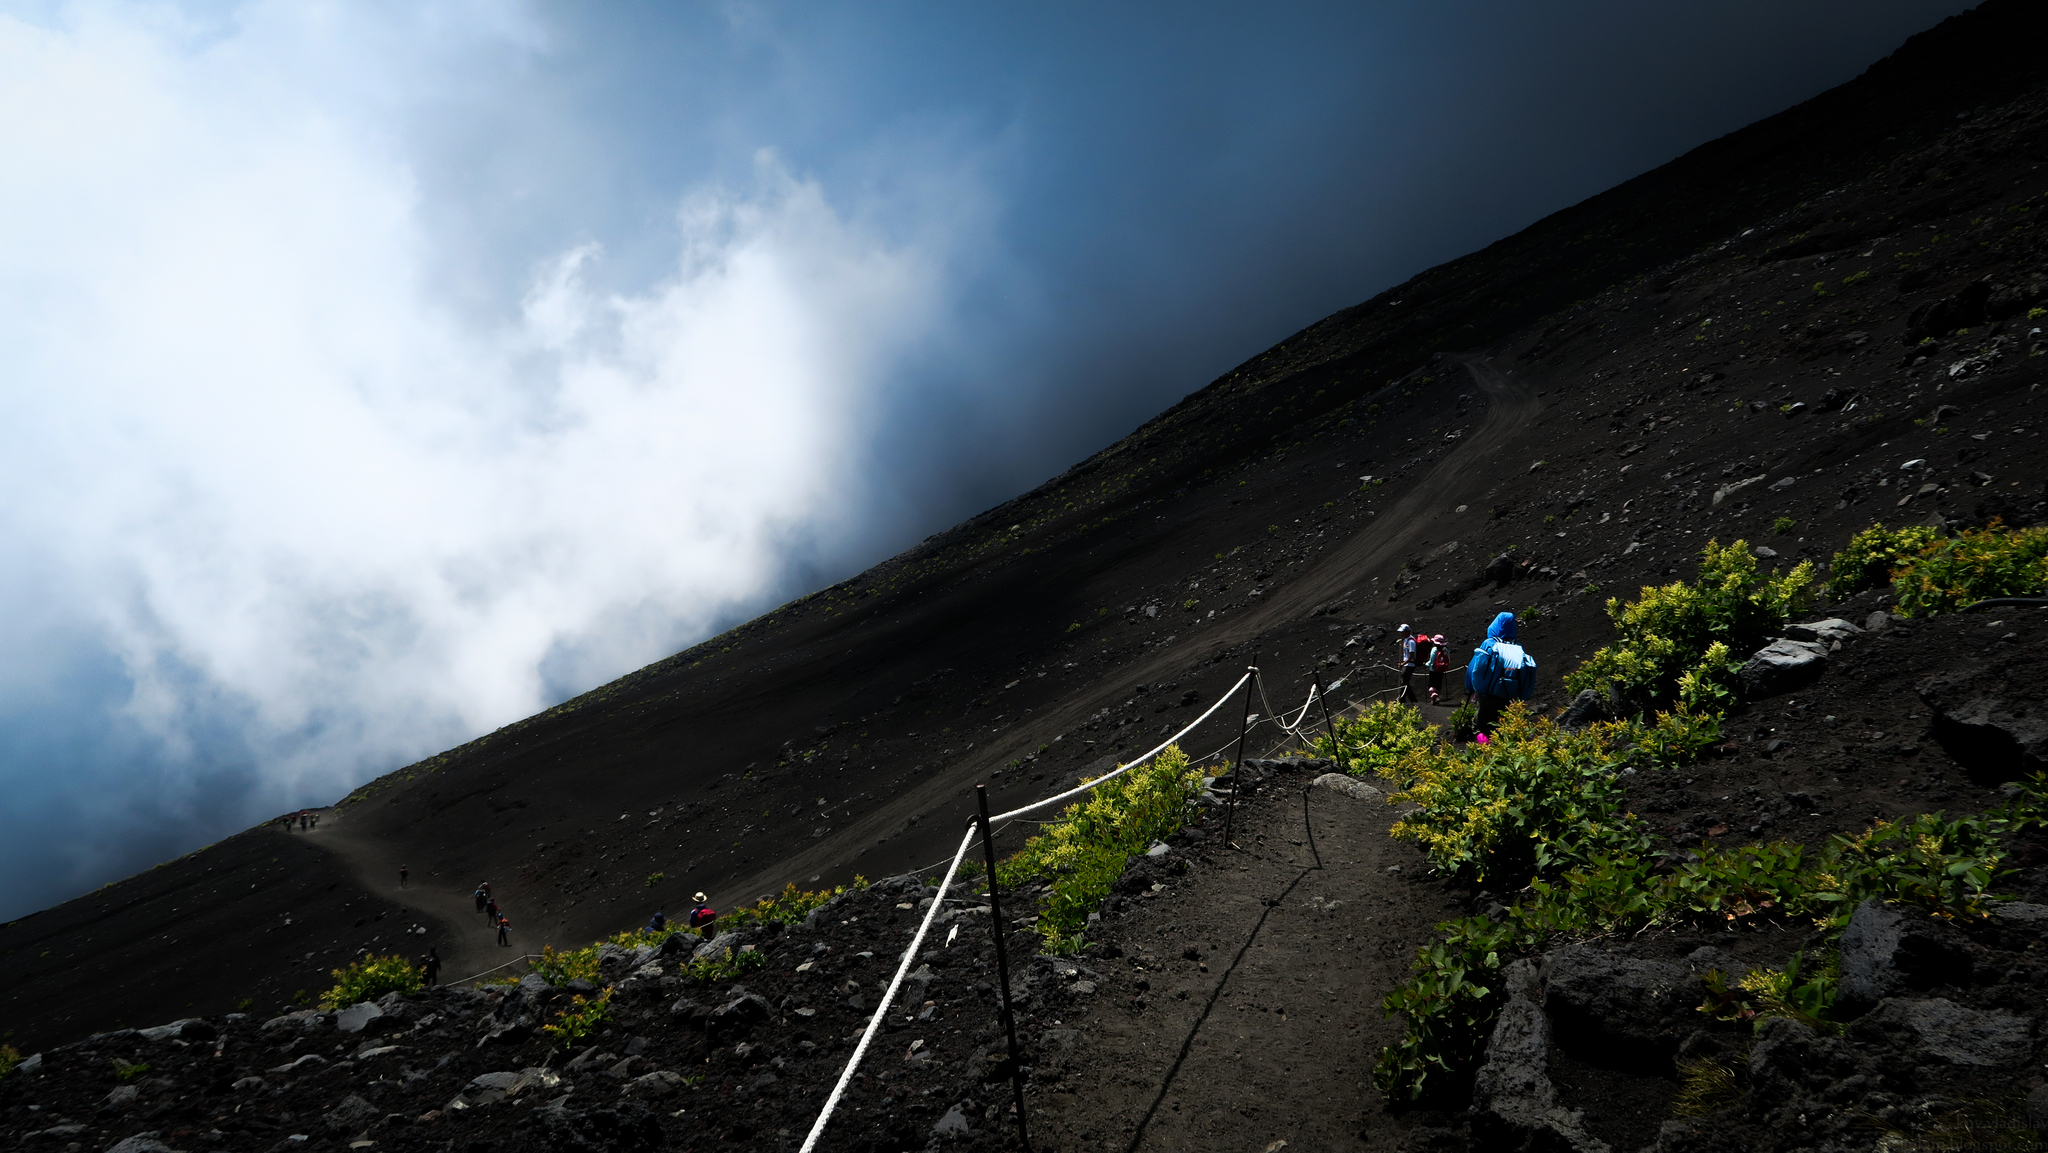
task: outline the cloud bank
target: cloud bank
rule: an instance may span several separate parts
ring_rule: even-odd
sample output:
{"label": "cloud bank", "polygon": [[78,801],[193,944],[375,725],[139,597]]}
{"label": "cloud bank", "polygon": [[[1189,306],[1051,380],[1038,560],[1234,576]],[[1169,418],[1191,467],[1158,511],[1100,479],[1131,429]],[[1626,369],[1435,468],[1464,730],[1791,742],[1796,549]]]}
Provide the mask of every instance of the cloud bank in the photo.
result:
{"label": "cloud bank", "polygon": [[179,850],[194,826],[233,828],[468,738],[680,647],[782,582],[793,559],[831,550],[858,514],[862,449],[883,383],[937,321],[941,268],[922,250],[874,236],[764,152],[737,188],[697,188],[672,207],[667,269],[632,292],[592,286],[604,249],[587,241],[549,255],[530,269],[518,307],[493,318],[449,306],[397,123],[436,97],[417,80],[462,59],[532,53],[540,32],[495,10],[426,10],[395,28],[391,12],[256,6],[213,29],[134,10],[74,8],[52,25],[0,22],[0,337],[8,418],[0,424],[0,553],[8,557],[0,640],[9,655],[0,694],[0,871],[20,879],[0,911],[18,913],[63,888]]}

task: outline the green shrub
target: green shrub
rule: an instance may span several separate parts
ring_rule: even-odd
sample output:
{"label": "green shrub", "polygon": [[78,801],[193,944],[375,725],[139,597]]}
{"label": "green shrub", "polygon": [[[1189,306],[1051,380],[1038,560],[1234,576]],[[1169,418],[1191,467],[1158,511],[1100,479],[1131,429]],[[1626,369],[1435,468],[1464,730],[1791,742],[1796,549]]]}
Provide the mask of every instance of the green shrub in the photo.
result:
{"label": "green shrub", "polygon": [[1327,734],[1314,738],[1313,749],[1316,755],[1336,760],[1343,771],[1355,776],[1394,777],[1395,768],[1410,752],[1435,745],[1439,739],[1436,728],[1425,719],[1418,708],[1395,701],[1376,701],[1357,716],[1335,718],[1338,748],[1333,752]]}
{"label": "green shrub", "polygon": [[723,981],[761,967],[766,964],[766,955],[753,949],[745,949],[736,953],[732,948],[725,948],[722,957],[693,960],[682,969],[686,976],[707,984]]}
{"label": "green shrub", "polygon": [[665,873],[658,871],[652,873],[645,879],[644,886],[650,888],[654,887],[659,884],[665,879]]}
{"label": "green shrub", "polygon": [[116,1079],[125,1083],[146,1072],[151,1068],[150,1063],[128,1063],[114,1058],[111,1063]]}
{"label": "green shrub", "polygon": [[4,1081],[7,1077],[23,1059],[19,1051],[10,1045],[0,1044],[0,1081]]}
{"label": "green shrub", "polygon": [[1758,1027],[1771,1017],[1787,1017],[1822,1032],[1841,1032],[1841,1026],[1830,1017],[1838,989],[1838,976],[1830,966],[1802,977],[1803,950],[1792,955],[1782,971],[1754,970],[1744,975],[1733,989],[1729,987],[1725,973],[1713,969],[1702,977],[1707,996],[1698,1010],[1724,1022],[1746,1022]]}
{"label": "green shrub", "polygon": [[1688,674],[1713,685],[1728,682],[1736,667],[1727,654],[1750,651],[1760,639],[1782,626],[1789,614],[1803,605],[1814,568],[1804,561],[1782,577],[1761,576],[1745,541],[1737,540],[1725,546],[1711,541],[1703,548],[1698,581],[1642,588],[1638,599],[1625,605],[1611,597],[1605,607],[1621,639],[1597,652],[1565,678],[1568,692],[1591,688],[1605,695],[1612,689],[1638,709],[1649,710],[1675,701]]}
{"label": "green shrub", "polygon": [[555,1022],[542,1026],[542,1032],[561,1043],[565,1050],[595,1031],[599,1026],[611,1018],[608,1009],[614,991],[609,986],[593,997],[575,994],[569,1006],[557,1012]]}
{"label": "green shrub", "polygon": [[2039,595],[2048,591],[2048,528],[2006,530],[1995,521],[1984,530],[1966,530],[1951,538],[1931,540],[1894,574],[1892,585],[1898,613],[1908,616],[1930,616],[1952,611],[1986,597]]}
{"label": "green shrub", "polygon": [[1772,530],[1776,535],[1786,535],[1793,531],[1797,524],[1793,518],[1780,516],[1773,521]]}
{"label": "green shrub", "polygon": [[1608,725],[1573,734],[1544,718],[1533,717],[1520,702],[1512,703],[1486,743],[1446,748],[1438,744],[1411,750],[1396,767],[1395,777],[1410,784],[1391,799],[1416,804],[1419,809],[1392,827],[1392,836],[1418,842],[1438,870],[1517,886],[1529,876],[1587,859],[1591,854],[1641,848],[1648,842],[1636,823],[1622,811],[1622,787],[1614,772],[1619,764],[1607,749]]}
{"label": "green shrub", "polygon": [[740,906],[722,918],[730,928],[741,928],[773,921],[788,925],[799,924],[815,909],[846,891],[844,886],[828,890],[801,891],[791,882],[779,895],[764,897],[751,906]]}
{"label": "green shrub", "polygon": [[1829,596],[1838,599],[1891,582],[1893,573],[1938,537],[1936,530],[1927,526],[1908,526],[1888,530],[1881,522],[1852,536],[1846,547],[1832,558],[1826,590]]}
{"label": "green shrub", "polygon": [[1477,707],[1474,701],[1468,700],[1455,708],[1447,720],[1446,725],[1455,741],[1470,742],[1476,734]]}
{"label": "green shrub", "polygon": [[1071,805],[1014,855],[998,864],[997,881],[1006,887],[1041,878],[1051,880],[1051,890],[1041,907],[1036,928],[1052,952],[1073,951],[1081,945],[1088,914],[1098,907],[1132,856],[1182,827],[1188,806],[1200,792],[1203,775],[1177,746],[1170,746],[1151,761],[1094,790],[1087,799]]}
{"label": "green shrub", "polygon": [[382,957],[369,955],[345,968],[330,971],[337,982],[321,999],[321,1008],[332,1010],[375,999],[389,992],[412,993],[421,989],[423,980],[422,970],[404,957],[394,954]]}
{"label": "green shrub", "polygon": [[531,968],[551,985],[564,986],[575,980],[580,979],[594,983],[599,975],[599,947],[594,945],[571,951],[558,952],[550,945],[544,945],[541,955],[531,963]]}

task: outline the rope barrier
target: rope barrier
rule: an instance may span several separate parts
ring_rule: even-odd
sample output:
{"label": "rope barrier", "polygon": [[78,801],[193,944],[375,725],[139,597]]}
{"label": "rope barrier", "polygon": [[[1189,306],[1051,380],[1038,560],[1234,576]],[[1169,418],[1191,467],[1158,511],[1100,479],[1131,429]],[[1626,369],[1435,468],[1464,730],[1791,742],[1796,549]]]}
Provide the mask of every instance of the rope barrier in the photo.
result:
{"label": "rope barrier", "polygon": [[[956,877],[964,857],[976,843],[977,828],[970,824],[924,917],[854,1051],[799,1151],[809,1153],[815,1148],[887,1014],[937,914],[943,908],[947,892]],[[1256,676],[1255,666],[1203,713],[1178,732],[1130,762],[1090,782],[985,820],[992,830],[996,821],[1009,821],[1084,794],[1152,759],[1204,722]],[[997,880],[991,875],[989,881],[992,891]]]}
{"label": "rope barrier", "polygon": [[471,976],[441,984],[457,985],[478,979],[489,974],[516,964],[543,956],[543,954],[526,954],[500,965]]}

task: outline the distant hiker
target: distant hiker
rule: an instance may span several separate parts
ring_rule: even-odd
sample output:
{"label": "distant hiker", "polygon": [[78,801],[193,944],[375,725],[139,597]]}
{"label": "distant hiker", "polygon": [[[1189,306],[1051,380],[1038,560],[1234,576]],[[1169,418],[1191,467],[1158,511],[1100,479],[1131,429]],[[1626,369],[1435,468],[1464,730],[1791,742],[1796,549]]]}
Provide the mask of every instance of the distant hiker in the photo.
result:
{"label": "distant hiker", "polygon": [[644,932],[649,933],[659,933],[665,930],[667,920],[664,913],[657,911],[652,917]]}
{"label": "distant hiker", "polygon": [[310,819],[307,814],[301,813],[299,817],[300,827],[302,831],[310,829]]}
{"label": "distant hiker", "polygon": [[1475,651],[1467,673],[1468,687],[1476,694],[1479,703],[1475,729],[1478,733],[1491,733],[1495,722],[1511,700],[1527,700],[1534,694],[1536,662],[1515,640],[1517,635],[1516,618],[1510,611],[1497,614],[1487,631],[1487,638]]}
{"label": "distant hiker", "polygon": [[1403,642],[1403,669],[1401,701],[1411,702],[1418,698],[1413,686],[1413,678],[1419,674],[1427,674],[1434,647],[1430,636],[1419,632],[1407,636]]}
{"label": "distant hiker", "polygon": [[497,938],[499,946],[505,946],[509,944],[508,936],[510,924],[509,918],[501,915],[497,917]]}
{"label": "distant hiker", "polygon": [[1431,704],[1439,704],[1450,661],[1443,634],[1436,634],[1430,638],[1433,652],[1430,664],[1428,681]]}
{"label": "distant hiker", "polygon": [[494,922],[499,918],[500,912],[500,908],[493,898],[487,901],[485,909],[486,916]]}
{"label": "distant hiker", "polygon": [[689,928],[697,932],[702,939],[709,940],[715,935],[714,923],[717,917],[716,911],[709,906],[707,894],[699,892],[694,895],[695,905],[689,915],[688,922]]}
{"label": "distant hiker", "polygon": [[400,878],[402,887],[407,884],[409,877],[409,868],[402,863],[400,869]]}
{"label": "distant hiker", "polygon": [[441,963],[437,950],[431,947],[423,965],[423,981],[426,986],[437,986]]}
{"label": "distant hiker", "polygon": [[475,906],[477,912],[481,913],[486,905],[488,899],[485,887],[481,885],[473,892],[473,898]]}

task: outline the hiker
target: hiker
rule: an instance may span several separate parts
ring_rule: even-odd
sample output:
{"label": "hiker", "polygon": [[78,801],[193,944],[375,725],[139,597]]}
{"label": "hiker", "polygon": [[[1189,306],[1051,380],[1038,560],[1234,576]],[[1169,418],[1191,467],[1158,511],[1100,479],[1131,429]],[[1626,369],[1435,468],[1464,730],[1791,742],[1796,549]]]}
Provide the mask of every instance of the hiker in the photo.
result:
{"label": "hiker", "polygon": [[509,919],[501,914],[497,919],[497,938],[499,946],[505,946],[509,944],[508,935],[510,924]]}
{"label": "hiker", "polygon": [[399,870],[400,874],[401,888],[407,884],[409,877],[409,868],[402,863]]}
{"label": "hiker", "polygon": [[429,952],[423,963],[423,981],[426,986],[437,986],[441,963],[437,949],[430,946]]}
{"label": "hiker", "polygon": [[661,932],[665,930],[667,922],[665,915],[657,910],[653,915],[644,932],[652,934]]}
{"label": "hiker", "polygon": [[1433,652],[1430,664],[1428,681],[1430,701],[1434,705],[1440,704],[1445,678],[1451,663],[1443,634],[1436,634],[1430,638]]}
{"label": "hiker", "polygon": [[1475,651],[1467,672],[1468,687],[1479,701],[1475,732],[1490,734],[1496,721],[1510,700],[1528,700],[1534,692],[1536,661],[1515,641],[1517,634],[1516,618],[1512,612],[1497,613],[1487,632],[1487,638]]}
{"label": "hiker", "polygon": [[481,913],[488,899],[485,885],[480,884],[478,888],[473,892],[473,898],[475,906],[477,912]]}
{"label": "hiker", "polygon": [[485,909],[485,913],[488,919],[494,922],[499,918],[500,908],[494,899],[488,899]]}
{"label": "hiker", "polygon": [[301,832],[310,829],[310,819],[308,815],[302,812],[299,816]]}
{"label": "hiker", "polygon": [[1402,691],[1398,699],[1404,702],[1414,702],[1417,698],[1412,679],[1418,674],[1426,674],[1434,648],[1430,636],[1418,631],[1406,636],[1403,641]]}
{"label": "hiker", "polygon": [[697,932],[701,938],[708,941],[716,934],[714,928],[717,912],[709,906],[707,894],[698,891],[693,898],[696,904],[689,914],[688,922],[689,928]]}

